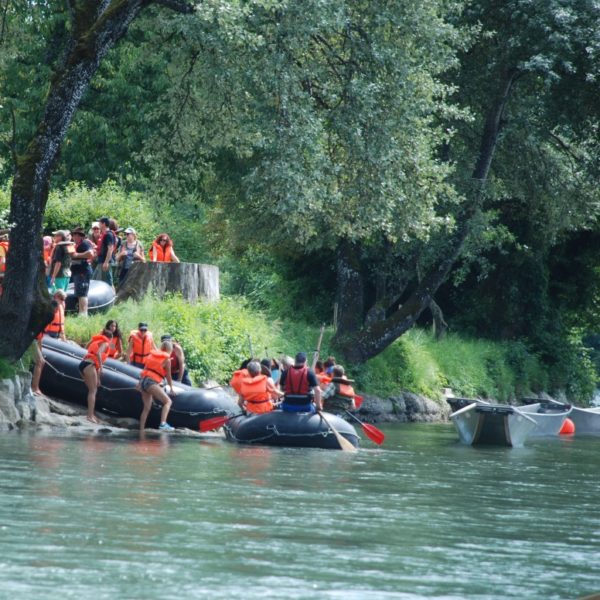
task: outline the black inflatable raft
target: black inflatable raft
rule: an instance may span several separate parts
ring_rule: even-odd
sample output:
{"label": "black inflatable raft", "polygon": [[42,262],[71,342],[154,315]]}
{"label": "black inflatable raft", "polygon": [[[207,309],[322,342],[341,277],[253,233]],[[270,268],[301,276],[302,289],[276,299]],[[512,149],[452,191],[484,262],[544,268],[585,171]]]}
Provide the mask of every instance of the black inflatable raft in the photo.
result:
{"label": "black inflatable raft", "polygon": [[[43,340],[43,352],[46,364],[43,370],[40,386],[43,392],[48,395],[85,406],[87,405],[87,388],[78,370],[78,366],[86,351],[81,347],[45,336]],[[192,387],[177,383],[178,394],[172,398],[173,402],[167,421],[174,427],[183,427],[198,431],[201,420],[219,416],[226,416],[238,413],[239,409],[234,400],[222,389],[209,390]],[[108,413],[124,417],[139,418],[143,406],[140,392],[135,388],[139,380],[140,369],[109,358],[105,363],[101,382],[96,399],[96,408]],[[148,426],[155,427],[159,426],[161,404],[155,402],[148,418]]]}
{"label": "black inflatable raft", "polygon": [[[275,410],[268,413],[249,416],[240,416],[230,419],[224,427],[228,439],[239,443],[278,446],[320,448],[327,449],[340,449],[340,446],[330,427],[319,414],[285,412],[280,410]],[[325,413],[327,420],[339,433],[357,448],[359,444],[359,438],[353,426],[341,418],[329,413]]]}
{"label": "black inflatable raft", "polygon": [[[103,281],[95,280],[91,280],[88,295],[88,312],[92,313],[105,311],[113,305],[116,297],[113,288]],[[69,284],[67,291],[67,297],[65,301],[65,305],[67,312],[78,312],[78,300],[74,294],[74,288],[73,284]]]}

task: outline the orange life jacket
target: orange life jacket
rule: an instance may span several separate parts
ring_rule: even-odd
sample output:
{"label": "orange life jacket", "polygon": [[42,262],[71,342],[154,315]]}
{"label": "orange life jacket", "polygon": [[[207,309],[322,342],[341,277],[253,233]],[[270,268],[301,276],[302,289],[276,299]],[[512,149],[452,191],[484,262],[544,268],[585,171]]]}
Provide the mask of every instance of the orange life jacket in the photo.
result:
{"label": "orange life jacket", "polygon": [[7,241],[0,241],[0,248],[2,248],[4,252],[0,252],[0,255],[3,255],[4,260],[0,266],[0,273],[4,273],[6,269],[6,258],[8,253],[9,247],[9,242]]}
{"label": "orange life jacket", "polygon": [[160,350],[152,350],[144,362],[144,368],[141,373],[141,378],[147,377],[155,381],[160,384],[166,375],[166,369],[164,365],[166,359],[170,359],[170,353]]}
{"label": "orange life jacket", "polygon": [[121,340],[118,336],[113,336],[109,343],[108,354],[108,358],[114,358],[122,353],[122,345]]}
{"label": "orange life jacket", "polygon": [[230,381],[230,385],[235,391],[237,393],[241,395],[241,384],[243,378],[248,377],[249,373],[248,373],[247,369],[241,369],[234,372]]}
{"label": "orange life jacket", "polygon": [[328,375],[324,372],[321,373],[316,375],[317,379],[319,382],[321,388],[323,389],[332,381],[332,377]]}
{"label": "orange life jacket", "polygon": [[98,350],[102,344],[106,344],[106,347],[100,356],[103,364],[108,355],[108,346],[111,340],[102,334],[97,335],[92,337],[87,349],[87,352],[83,360],[93,362],[97,371],[100,367],[98,355]]}
{"label": "orange life jacket", "polygon": [[339,389],[338,394],[341,396],[347,397],[353,399],[355,396],[355,392],[352,386],[348,384],[340,383],[339,384]]}
{"label": "orange life jacket", "polygon": [[[161,245],[153,241],[148,253],[149,259],[153,262],[171,262],[171,245],[167,246],[163,249]],[[154,259],[154,255],[153,248],[156,252],[156,259]]]}
{"label": "orange life jacket", "polygon": [[146,331],[144,337],[139,330],[132,330],[130,333],[129,340],[132,340],[132,349],[130,359],[132,362],[144,364],[152,349],[153,341],[152,335],[150,331]]}
{"label": "orange life jacket", "polygon": [[64,307],[62,303],[58,303],[58,304],[55,310],[52,322],[48,324],[44,331],[46,333],[60,334],[60,333],[64,332]]}
{"label": "orange life jacket", "polygon": [[254,413],[264,413],[272,411],[273,407],[270,398],[271,395],[267,389],[267,376],[262,373],[254,377],[248,376],[241,378],[240,394],[246,403],[247,410]]}
{"label": "orange life jacket", "polygon": [[52,250],[52,246],[48,246],[50,247],[44,247],[43,252],[43,256],[44,262],[46,266],[49,266],[51,262]]}

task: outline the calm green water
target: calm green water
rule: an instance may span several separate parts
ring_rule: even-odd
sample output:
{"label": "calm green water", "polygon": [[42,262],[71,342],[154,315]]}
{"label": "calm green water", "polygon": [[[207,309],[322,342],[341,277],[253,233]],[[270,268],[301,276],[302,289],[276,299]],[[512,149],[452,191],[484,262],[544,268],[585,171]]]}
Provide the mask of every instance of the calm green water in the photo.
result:
{"label": "calm green water", "polygon": [[333,451],[262,448],[231,445],[220,439],[202,440],[155,434],[144,441],[131,437],[12,433],[0,435],[0,598],[357,598],[573,598],[600,591],[600,439],[558,439],[534,441],[522,449],[491,448],[479,450],[459,445],[452,425],[414,425],[385,428],[388,437],[382,450],[367,442],[357,456]]}

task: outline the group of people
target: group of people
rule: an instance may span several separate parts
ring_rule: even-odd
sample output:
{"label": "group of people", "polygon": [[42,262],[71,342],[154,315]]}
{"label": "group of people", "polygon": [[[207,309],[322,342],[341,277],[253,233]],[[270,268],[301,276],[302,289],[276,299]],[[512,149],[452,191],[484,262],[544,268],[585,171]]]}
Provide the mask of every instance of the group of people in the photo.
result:
{"label": "group of people", "polygon": [[233,373],[230,384],[237,394],[239,407],[248,413],[258,414],[272,411],[276,408],[290,412],[317,412],[323,410],[337,414],[342,414],[347,410],[353,410],[355,406],[355,394],[351,380],[346,378],[344,367],[336,364],[335,357],[330,357],[324,362],[316,361],[312,369],[307,364],[307,355],[303,352],[299,352],[294,359],[285,356],[280,363],[275,359],[264,359],[260,361],[252,359],[244,361],[238,370]]}
{"label": "group of people", "polygon": [[[87,419],[94,423],[98,422],[95,412],[96,394],[101,381],[104,362],[109,358],[125,361],[141,369],[139,387],[143,402],[143,408],[140,418],[140,429],[144,430],[153,399],[162,403],[160,430],[173,430],[167,421],[172,402],[170,396],[162,388],[162,384],[165,379],[170,387],[170,395],[176,395],[174,380],[192,386],[186,365],[184,351],[180,344],[168,334],[161,336],[159,345],[157,346],[147,324],[141,321],[136,329],[130,332],[125,351],[123,339],[117,320],[109,320],[101,332],[91,338],[86,347],[86,353],[79,365],[79,371],[88,389],[87,400]],[[32,391],[37,394],[41,393],[39,386],[42,372],[45,363],[42,352],[42,333],[38,337],[36,347],[36,361],[32,381]],[[47,336],[64,339],[64,305],[63,313],[62,329],[46,331]],[[64,298],[64,291],[58,290],[54,295],[58,305]]]}
{"label": "group of people", "polygon": [[78,299],[79,315],[87,315],[89,286],[92,279],[105,281],[114,288],[116,279],[119,286],[123,284],[134,262],[180,262],[174,250],[171,238],[165,233],[159,234],[152,243],[146,255],[134,227],[120,228],[115,218],[103,217],[93,223],[87,233],[81,226],[70,230],[58,230],[43,238],[43,247],[48,287],[53,291],[66,290],[69,282],[73,282],[75,295]]}

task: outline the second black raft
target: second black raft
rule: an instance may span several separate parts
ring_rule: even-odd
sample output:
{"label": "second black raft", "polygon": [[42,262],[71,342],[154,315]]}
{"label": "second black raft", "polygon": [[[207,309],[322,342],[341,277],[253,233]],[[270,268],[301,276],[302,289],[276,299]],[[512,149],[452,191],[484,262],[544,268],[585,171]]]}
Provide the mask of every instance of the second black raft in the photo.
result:
{"label": "second black raft", "polygon": [[346,439],[356,447],[359,447],[359,437],[353,426],[341,418],[326,412],[326,421],[318,414],[285,412],[278,409],[270,412],[251,416],[238,416],[230,419],[224,426],[227,438],[232,441],[247,444],[256,444],[277,446],[319,448],[328,449],[340,449],[339,443],[328,422]]}
{"label": "second black raft", "polygon": [[[43,340],[43,354],[46,361],[42,374],[40,386],[44,394],[85,406],[87,406],[87,388],[77,367],[87,351],[81,347],[45,336]],[[140,392],[135,388],[139,380],[140,369],[109,358],[104,364],[102,377],[96,400],[96,409],[118,416],[139,419],[143,406]],[[172,406],[167,420],[173,427],[183,427],[198,431],[200,422],[213,417],[234,415],[239,410],[234,400],[222,389],[207,390],[176,383],[177,395],[172,398]],[[157,427],[160,422],[161,403],[154,401],[147,423],[149,427]]]}

